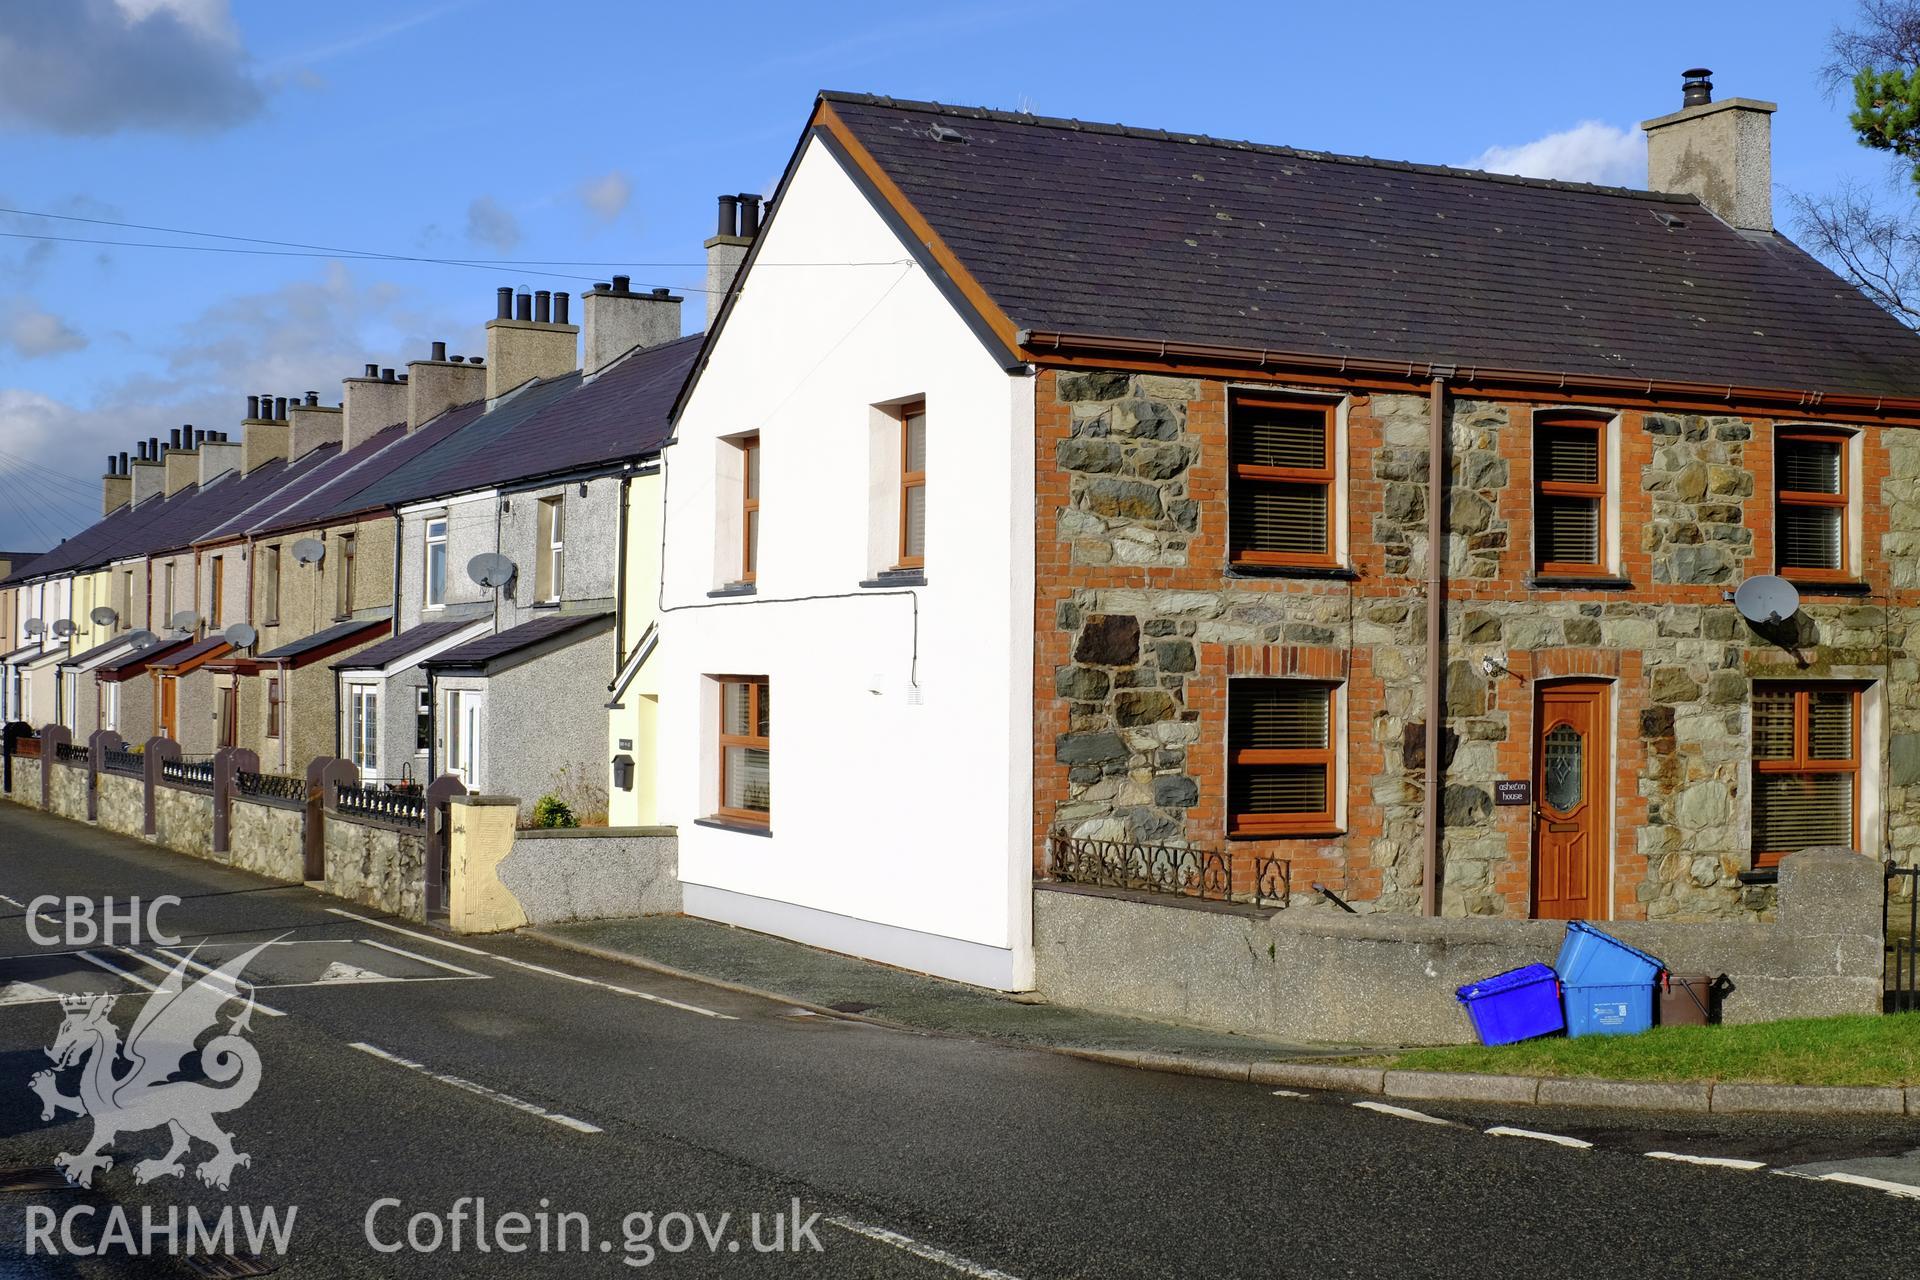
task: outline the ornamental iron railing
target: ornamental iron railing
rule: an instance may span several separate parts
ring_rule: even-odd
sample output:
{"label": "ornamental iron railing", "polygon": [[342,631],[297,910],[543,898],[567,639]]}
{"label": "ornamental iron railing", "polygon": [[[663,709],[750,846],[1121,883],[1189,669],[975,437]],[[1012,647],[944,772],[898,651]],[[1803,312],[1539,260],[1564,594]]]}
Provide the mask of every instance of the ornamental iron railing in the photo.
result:
{"label": "ornamental iron railing", "polygon": [[160,775],[162,780],[177,786],[212,791],[214,784],[214,767],[211,757],[168,759],[161,762]]}
{"label": "ornamental iron railing", "polygon": [[259,798],[285,801],[295,803],[305,803],[307,796],[307,784],[304,778],[293,776],[237,770],[235,774],[236,788],[242,795]]}
{"label": "ornamental iron railing", "polygon": [[102,751],[102,769],[107,772],[138,777],[144,777],[144,752],[138,749],[109,747]]}
{"label": "ornamental iron railing", "polygon": [[1265,855],[1245,855],[1200,848],[1166,846],[1138,842],[1083,839],[1056,834],[1049,837],[1049,874],[1061,882],[1226,902],[1250,902],[1257,905],[1283,907],[1289,904],[1291,860]]}
{"label": "ornamental iron railing", "polygon": [[382,785],[350,785],[336,784],[336,810],[343,815],[408,826],[425,827],[428,807],[423,792],[412,789],[403,790]]}
{"label": "ornamental iron railing", "polygon": [[90,758],[90,749],[85,743],[79,744],[67,742],[56,743],[56,758],[62,762],[77,763],[87,763]]}

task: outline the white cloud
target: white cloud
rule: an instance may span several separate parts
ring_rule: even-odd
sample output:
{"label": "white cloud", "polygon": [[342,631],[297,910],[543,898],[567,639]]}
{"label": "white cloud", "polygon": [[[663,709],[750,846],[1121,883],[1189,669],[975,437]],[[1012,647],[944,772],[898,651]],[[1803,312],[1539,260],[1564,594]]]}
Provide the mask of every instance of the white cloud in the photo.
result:
{"label": "white cloud", "polygon": [[33,358],[66,353],[84,348],[89,340],[59,317],[43,310],[29,300],[20,299],[0,312],[0,345],[8,347],[22,357]]}
{"label": "white cloud", "polygon": [[483,195],[473,200],[468,208],[466,230],[468,239],[494,248],[502,252],[509,252],[520,242],[521,234],[518,222],[514,215],[489,196]]}
{"label": "white cloud", "polygon": [[63,134],[96,135],[125,130],[203,132],[232,126],[258,113],[266,94],[250,73],[247,54],[232,21],[228,0],[9,0],[4,28],[0,28],[0,124]]}
{"label": "white cloud", "polygon": [[1516,146],[1489,146],[1468,167],[1503,173],[1606,185],[1642,187],[1646,181],[1645,138],[1636,130],[1624,129],[1598,121],[1584,121],[1572,127]]}
{"label": "white cloud", "polygon": [[602,222],[612,222],[627,208],[632,196],[632,183],[628,176],[620,170],[614,170],[601,177],[588,180],[581,185],[579,192],[582,202],[596,219]]}

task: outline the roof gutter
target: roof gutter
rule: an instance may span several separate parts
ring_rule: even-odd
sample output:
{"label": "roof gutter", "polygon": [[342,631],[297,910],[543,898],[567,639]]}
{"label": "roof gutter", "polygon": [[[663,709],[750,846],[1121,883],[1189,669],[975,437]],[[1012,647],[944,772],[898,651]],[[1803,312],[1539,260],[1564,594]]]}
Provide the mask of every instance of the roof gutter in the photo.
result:
{"label": "roof gutter", "polygon": [[[1920,397],[1863,394],[1691,382],[1612,375],[1467,366],[1450,379],[1455,386],[1501,386],[1566,395],[1583,392],[1657,400],[1673,399],[1755,407],[1788,414],[1831,417],[1898,417],[1920,423]],[[1047,363],[1050,357],[1114,357],[1172,362],[1206,362],[1265,370],[1417,381],[1430,377],[1436,363],[1425,360],[1396,360],[1283,351],[1264,348],[1024,329],[1017,336],[1023,353],[1034,362]]]}

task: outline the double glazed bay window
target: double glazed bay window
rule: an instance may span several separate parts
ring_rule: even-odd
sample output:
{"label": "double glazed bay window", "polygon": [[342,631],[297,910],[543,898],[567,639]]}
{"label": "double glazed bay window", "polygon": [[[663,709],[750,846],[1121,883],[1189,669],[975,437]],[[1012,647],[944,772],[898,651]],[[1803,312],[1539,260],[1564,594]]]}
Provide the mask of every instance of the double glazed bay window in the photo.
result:
{"label": "double glazed bay window", "polygon": [[1755,865],[1772,865],[1785,855],[1807,847],[1829,845],[1857,848],[1860,689],[1846,685],[1757,684],[1752,697],[1753,811],[1753,845]]}
{"label": "double glazed bay window", "polygon": [[1535,429],[1535,562],[1539,572],[1550,574],[1598,575],[1608,570],[1605,540],[1607,490],[1606,473],[1605,424],[1596,420],[1538,422]]}
{"label": "double glazed bay window", "polygon": [[1230,555],[1235,564],[1259,567],[1334,567],[1334,406],[1242,396],[1232,403],[1229,428],[1232,471],[1229,498]]}
{"label": "double glazed bay window", "polygon": [[765,677],[725,677],[720,682],[720,796],[719,811],[720,817],[765,826],[770,810],[769,751],[769,685]]}
{"label": "double glazed bay window", "polygon": [[1846,520],[1849,503],[1847,437],[1830,434],[1783,432],[1776,437],[1775,455],[1777,564],[1783,575],[1802,578],[1843,578],[1849,573]]}
{"label": "double glazed bay window", "polygon": [[1331,832],[1335,822],[1334,685],[1298,680],[1240,678],[1229,682],[1228,800],[1230,832],[1235,835],[1287,835]]}

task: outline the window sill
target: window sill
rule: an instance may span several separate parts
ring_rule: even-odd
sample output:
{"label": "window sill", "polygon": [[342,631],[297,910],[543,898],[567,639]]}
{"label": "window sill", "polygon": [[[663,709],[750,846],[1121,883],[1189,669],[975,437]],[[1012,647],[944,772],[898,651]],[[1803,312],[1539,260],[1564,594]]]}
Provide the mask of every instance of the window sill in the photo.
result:
{"label": "window sill", "polygon": [[759,837],[771,837],[770,826],[758,825],[737,821],[718,818],[694,819],[694,825]]}
{"label": "window sill", "polygon": [[1300,566],[1270,565],[1230,562],[1225,575],[1230,578],[1282,578],[1345,581],[1357,581],[1361,575],[1353,569],[1340,566]]}
{"label": "window sill", "polygon": [[863,589],[897,587],[918,587],[927,585],[927,579],[923,569],[894,569],[880,571],[874,578],[860,581],[858,585]]}
{"label": "window sill", "polygon": [[1348,834],[1344,829],[1330,827],[1323,829],[1312,829],[1297,831],[1275,832],[1261,832],[1229,831],[1226,838],[1230,841],[1268,841],[1308,839],[1315,840],[1343,838]]}
{"label": "window sill", "polygon": [[1631,590],[1634,583],[1628,578],[1611,575],[1547,574],[1528,575],[1524,584],[1530,589],[1554,589]]}
{"label": "window sill", "polygon": [[1773,885],[1778,883],[1778,866],[1767,866],[1736,874],[1736,878],[1742,885],[1751,886]]}
{"label": "window sill", "polygon": [[706,593],[709,598],[721,598],[745,596],[751,596],[756,594],[756,583],[733,583]]}
{"label": "window sill", "polygon": [[1821,579],[1809,580],[1783,573],[1783,577],[1803,595],[1854,596],[1866,596],[1872,593],[1872,585],[1857,579],[1841,580]]}
{"label": "window sill", "polygon": [[542,610],[547,611],[558,610],[561,604],[560,600],[542,600],[531,602],[527,607],[531,610]]}

